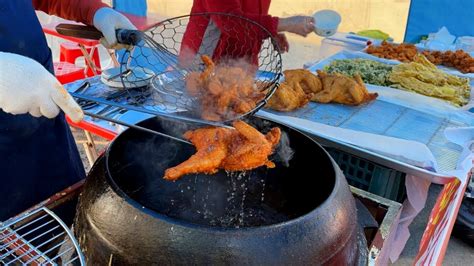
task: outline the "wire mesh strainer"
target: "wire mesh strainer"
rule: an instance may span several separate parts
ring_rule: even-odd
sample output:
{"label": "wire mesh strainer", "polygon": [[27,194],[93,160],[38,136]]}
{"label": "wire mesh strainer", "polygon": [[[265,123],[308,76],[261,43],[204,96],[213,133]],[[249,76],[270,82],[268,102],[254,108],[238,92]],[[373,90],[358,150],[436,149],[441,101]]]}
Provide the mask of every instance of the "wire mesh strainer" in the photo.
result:
{"label": "wire mesh strainer", "polygon": [[[139,40],[133,39],[133,47],[119,52],[120,58],[120,73],[125,73],[120,78],[125,89],[137,88],[133,84],[143,81],[143,73],[153,74],[148,85],[142,88],[143,92],[153,90],[151,101],[147,103],[146,109],[169,113],[187,110],[180,113],[202,121],[229,122],[258,111],[263,106],[277,88],[281,77],[282,66],[281,57],[277,43],[269,31],[257,22],[241,16],[221,13],[202,13],[177,17],[166,20],[139,34],[135,32],[134,36],[139,36]],[[189,81],[193,74],[195,79],[200,81],[198,93],[190,93]],[[203,55],[211,57],[214,64],[204,64]],[[126,30],[117,31],[117,35],[127,34]],[[131,39],[118,36],[118,39]],[[207,70],[206,74],[200,74]]]}

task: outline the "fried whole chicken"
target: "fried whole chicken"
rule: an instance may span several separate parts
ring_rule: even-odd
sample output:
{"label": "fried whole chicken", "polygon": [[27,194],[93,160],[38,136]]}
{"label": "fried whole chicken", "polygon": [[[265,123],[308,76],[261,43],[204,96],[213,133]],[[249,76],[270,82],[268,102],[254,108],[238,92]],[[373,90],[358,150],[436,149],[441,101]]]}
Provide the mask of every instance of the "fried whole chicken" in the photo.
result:
{"label": "fried whole chicken", "polygon": [[256,103],[264,98],[266,95],[255,87],[254,76],[251,68],[245,68],[244,62],[234,62],[234,64],[225,64],[215,65],[213,61],[207,56],[201,56],[202,60],[206,67],[202,72],[192,72],[187,75],[186,80],[186,89],[191,96],[199,99],[201,116],[204,119],[214,121],[223,121],[235,117],[235,114],[243,114],[248,112],[256,107]]}
{"label": "fried whole chicken", "polygon": [[302,69],[296,69],[294,70],[288,70],[284,71],[285,80],[274,93],[267,103],[266,107],[281,111],[291,111],[304,106],[311,100],[314,94],[322,90],[322,85],[320,79],[309,71]]}
{"label": "fried whole chicken", "polygon": [[229,171],[241,171],[254,169],[263,166],[271,168],[276,167],[268,158],[273,152],[280,139],[281,133],[280,128],[273,128],[265,135],[243,121],[237,121],[233,123],[234,129],[212,127],[202,128],[185,132],[184,137],[193,143],[197,150],[197,152],[184,162],[174,167],[169,168],[165,172],[164,178],[173,181],[178,179],[183,175],[195,173],[202,173],[211,174],[216,173],[220,168]]}
{"label": "fried whole chicken", "polygon": [[320,92],[314,95],[313,100],[318,102],[325,103],[332,102],[349,105],[359,105],[375,99],[379,95],[376,93],[369,93],[360,76],[356,75],[352,78],[337,73],[331,74],[327,74],[326,72],[318,70],[318,75],[321,79],[323,86],[323,90]]}

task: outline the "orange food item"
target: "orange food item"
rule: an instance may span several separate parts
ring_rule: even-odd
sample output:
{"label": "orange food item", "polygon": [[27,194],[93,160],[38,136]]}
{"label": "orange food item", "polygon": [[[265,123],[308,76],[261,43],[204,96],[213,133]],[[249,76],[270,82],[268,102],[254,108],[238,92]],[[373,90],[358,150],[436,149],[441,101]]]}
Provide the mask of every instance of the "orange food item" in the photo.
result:
{"label": "orange food item", "polygon": [[397,60],[403,62],[409,62],[413,61],[414,57],[418,52],[416,47],[412,44],[408,44],[404,43],[400,44],[391,44],[385,41],[383,41],[380,46],[370,45],[367,49],[367,53],[374,55],[381,58]]}
{"label": "orange food item", "polygon": [[202,128],[186,132],[183,136],[195,145],[197,152],[187,160],[180,164],[165,171],[165,179],[174,181],[187,174],[196,173],[203,173],[212,174],[221,169],[229,171],[241,171],[254,169],[263,166],[271,168],[275,166],[268,158],[273,152],[275,146],[279,143],[281,132],[279,128],[273,128],[265,135],[243,121],[237,121],[233,123],[235,130],[226,128],[212,127]]}
{"label": "orange food item", "polygon": [[439,65],[443,65],[457,69],[463,73],[474,73],[474,58],[467,53],[462,50],[458,50],[454,52],[450,51],[443,52],[437,51],[423,51],[422,53],[428,60],[434,64]]}
{"label": "orange food item", "polygon": [[[463,73],[474,73],[474,58],[462,50],[458,50],[454,52],[450,51],[443,52],[439,51],[425,51],[421,52],[430,62],[436,65],[443,65],[448,67],[452,67]],[[380,46],[370,45],[367,49],[367,53],[374,55],[381,58],[392,59],[407,63],[413,61],[418,52],[417,48],[411,44],[391,44],[384,41]]]}
{"label": "orange food item", "polygon": [[207,67],[201,72],[191,72],[186,78],[186,89],[190,95],[199,99],[200,105],[200,112],[203,119],[214,121],[223,121],[234,118],[236,114],[244,114],[255,108],[258,101],[262,100],[266,95],[257,89],[255,85],[253,72],[239,65],[225,64],[217,65],[207,56],[202,56],[202,60]]}

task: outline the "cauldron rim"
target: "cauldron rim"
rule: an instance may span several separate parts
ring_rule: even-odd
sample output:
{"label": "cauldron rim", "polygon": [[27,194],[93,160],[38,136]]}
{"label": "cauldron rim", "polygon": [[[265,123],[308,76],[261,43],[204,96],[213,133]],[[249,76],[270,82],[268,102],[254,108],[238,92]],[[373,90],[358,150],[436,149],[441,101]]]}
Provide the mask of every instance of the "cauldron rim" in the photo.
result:
{"label": "cauldron rim", "polygon": [[[122,135],[131,130],[137,130],[132,128],[129,128],[120,133],[110,144],[107,148],[104,155],[106,175],[106,179],[110,186],[116,194],[133,207],[152,217],[174,225],[197,230],[215,232],[238,233],[252,233],[264,230],[282,228],[306,221],[304,220],[314,219],[314,213],[318,212],[326,206],[336,196],[337,190],[336,188],[339,187],[341,181],[339,176],[336,171],[337,165],[329,154],[318,142],[299,130],[274,121],[263,118],[257,117],[259,119],[266,120],[280,127],[291,130],[299,134],[303,137],[307,138],[328,156],[332,166],[332,170],[335,181],[329,196],[316,207],[309,212],[286,221],[267,225],[247,227],[232,228],[216,227],[189,222],[179,219],[167,216],[144,206],[124,192],[115,181],[109,168],[109,159],[112,148]],[[141,123],[148,120],[155,119],[157,117],[152,117],[139,122]],[[177,141],[171,139],[169,141]]]}

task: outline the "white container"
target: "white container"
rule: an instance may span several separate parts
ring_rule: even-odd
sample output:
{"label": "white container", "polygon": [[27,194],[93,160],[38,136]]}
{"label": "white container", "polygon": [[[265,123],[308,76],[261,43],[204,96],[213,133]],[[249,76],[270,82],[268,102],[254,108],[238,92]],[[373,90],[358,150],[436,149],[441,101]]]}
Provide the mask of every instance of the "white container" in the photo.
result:
{"label": "white container", "polygon": [[367,42],[370,41],[375,44],[380,43],[380,41],[348,33],[340,33],[338,32],[332,36],[322,39],[321,46],[319,54],[319,59],[323,59],[339,52],[343,50],[354,51],[362,51],[367,46]]}
{"label": "white container", "polygon": [[320,10],[313,15],[315,28],[314,31],[317,35],[324,37],[330,36],[334,35],[337,31],[337,29],[341,21],[341,16],[336,12],[332,10]]}

